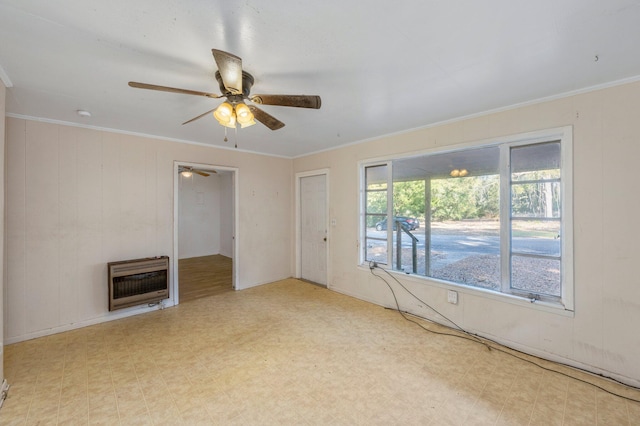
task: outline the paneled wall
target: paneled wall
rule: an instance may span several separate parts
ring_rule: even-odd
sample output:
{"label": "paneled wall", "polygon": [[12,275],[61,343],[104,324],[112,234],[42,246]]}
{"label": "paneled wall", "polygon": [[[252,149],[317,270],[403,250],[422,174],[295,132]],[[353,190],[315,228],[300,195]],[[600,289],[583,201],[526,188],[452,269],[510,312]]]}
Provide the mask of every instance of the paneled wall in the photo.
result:
{"label": "paneled wall", "polygon": [[[636,331],[640,320],[640,289],[637,266],[640,255],[640,226],[638,220],[640,209],[636,169],[640,154],[640,83],[636,82],[435,126],[295,159],[294,173],[330,167],[330,217],[337,225],[331,227],[330,288],[386,306],[395,305],[392,296],[384,283],[372,276],[368,268],[358,266],[359,204],[358,161],[453,146],[460,143],[570,125],[574,131],[573,149],[575,315],[569,316],[537,309],[527,302],[514,303],[460,287],[404,276],[399,277],[410,290],[467,329],[497,339],[526,351],[577,365],[640,385],[640,334]],[[443,321],[404,293],[400,298],[405,309]],[[448,304],[446,293],[450,287],[459,291],[459,305]]]}
{"label": "paneled wall", "polygon": [[174,161],[196,162],[238,168],[239,219],[237,288],[242,289],[291,276],[291,160],[88,129],[7,117],[6,178],[6,240],[7,256],[5,292],[5,342],[14,342],[133,313],[137,308],[109,313],[107,307],[107,261],[173,254]]}

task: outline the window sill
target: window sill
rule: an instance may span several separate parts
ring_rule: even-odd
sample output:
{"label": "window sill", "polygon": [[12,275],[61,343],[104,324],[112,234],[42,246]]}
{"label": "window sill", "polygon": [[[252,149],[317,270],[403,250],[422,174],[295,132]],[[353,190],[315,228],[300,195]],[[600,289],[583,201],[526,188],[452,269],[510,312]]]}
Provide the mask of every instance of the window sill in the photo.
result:
{"label": "window sill", "polygon": [[[448,290],[453,290],[462,294],[466,294],[520,306],[524,308],[547,312],[568,317],[574,317],[574,311],[566,309],[564,305],[560,303],[555,303],[546,301],[536,300],[532,302],[531,299],[515,295],[495,292],[495,291],[458,284],[434,278],[404,273],[379,267],[379,269],[384,269],[390,274],[399,279],[421,285],[427,284],[431,286]],[[359,265],[359,269],[369,271],[369,267],[367,263]]]}

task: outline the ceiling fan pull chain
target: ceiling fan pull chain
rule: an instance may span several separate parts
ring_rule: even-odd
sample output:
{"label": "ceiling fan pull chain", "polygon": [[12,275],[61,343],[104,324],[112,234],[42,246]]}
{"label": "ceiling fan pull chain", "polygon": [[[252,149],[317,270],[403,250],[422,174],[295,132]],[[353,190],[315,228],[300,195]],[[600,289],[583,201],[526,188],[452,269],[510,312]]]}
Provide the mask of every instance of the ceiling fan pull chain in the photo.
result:
{"label": "ceiling fan pull chain", "polygon": [[228,140],[227,135],[227,129],[225,126],[224,130],[225,136],[223,140],[225,142],[229,141]]}

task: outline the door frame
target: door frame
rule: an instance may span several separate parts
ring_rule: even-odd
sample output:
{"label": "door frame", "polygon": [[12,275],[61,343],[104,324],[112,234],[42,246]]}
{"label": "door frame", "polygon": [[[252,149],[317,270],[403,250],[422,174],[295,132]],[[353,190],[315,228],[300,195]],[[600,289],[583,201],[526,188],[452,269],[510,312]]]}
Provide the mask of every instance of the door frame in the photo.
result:
{"label": "door frame", "polygon": [[232,287],[235,291],[238,287],[237,282],[237,276],[238,266],[240,262],[238,244],[239,227],[238,214],[239,210],[238,205],[239,196],[238,191],[238,186],[239,169],[234,167],[220,166],[210,164],[181,161],[175,160],[173,173],[174,193],[173,238],[173,257],[171,261],[171,268],[170,275],[172,276],[171,295],[171,299],[175,305],[179,304],[179,270],[178,266],[179,254],[178,248],[179,236],[179,202],[180,178],[178,170],[180,166],[191,167],[198,169],[211,170],[228,171],[232,173],[232,183],[233,205],[232,218],[233,222],[232,243],[232,251],[233,255],[232,264]]}
{"label": "door frame", "polygon": [[325,206],[325,225],[327,232],[327,240],[325,249],[326,269],[326,284],[327,288],[331,288],[330,276],[331,278],[331,262],[329,262],[329,258],[331,239],[331,230],[329,226],[329,201],[330,197],[329,184],[330,169],[325,168],[304,172],[299,172],[295,174],[295,243],[296,248],[295,277],[301,279],[302,259],[301,252],[302,248],[301,239],[301,197],[300,193],[301,185],[301,179],[314,176],[325,176],[325,189],[326,193]]}

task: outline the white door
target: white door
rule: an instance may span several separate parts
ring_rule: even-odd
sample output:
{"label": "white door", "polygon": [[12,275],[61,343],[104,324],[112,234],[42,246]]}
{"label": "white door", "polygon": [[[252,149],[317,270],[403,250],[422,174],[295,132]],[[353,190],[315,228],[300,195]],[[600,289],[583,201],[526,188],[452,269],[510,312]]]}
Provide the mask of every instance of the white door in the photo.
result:
{"label": "white door", "polygon": [[327,286],[327,226],[326,203],[326,174],[300,178],[300,273],[302,279]]}

